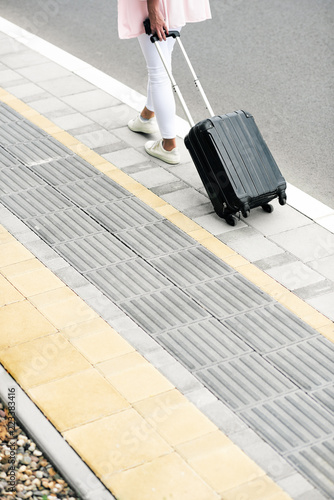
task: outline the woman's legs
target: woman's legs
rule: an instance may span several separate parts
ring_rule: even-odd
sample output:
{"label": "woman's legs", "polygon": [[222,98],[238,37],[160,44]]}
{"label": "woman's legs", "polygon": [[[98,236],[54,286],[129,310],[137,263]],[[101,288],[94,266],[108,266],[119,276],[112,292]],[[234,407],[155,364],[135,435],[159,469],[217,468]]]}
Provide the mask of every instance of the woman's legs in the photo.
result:
{"label": "woman's legs", "polygon": [[[161,134],[163,138],[163,146],[165,150],[170,151],[176,147],[176,128],[175,105],[174,95],[169,78],[157,51],[147,35],[144,34],[138,37],[139,42],[147,64],[148,74],[148,80],[147,103],[141,114],[142,118],[148,119],[152,118],[155,114]],[[175,38],[167,38],[166,41],[159,42],[162,52],[167,63],[170,69],[173,48],[175,42]]]}

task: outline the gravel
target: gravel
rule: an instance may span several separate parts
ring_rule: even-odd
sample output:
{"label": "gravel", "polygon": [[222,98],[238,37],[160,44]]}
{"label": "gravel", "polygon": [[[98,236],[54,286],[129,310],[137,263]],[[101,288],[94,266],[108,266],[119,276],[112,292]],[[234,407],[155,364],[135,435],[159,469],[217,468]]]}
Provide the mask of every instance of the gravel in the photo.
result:
{"label": "gravel", "polygon": [[80,500],[80,499],[61,476],[58,472],[38,448],[33,440],[28,437],[11,415],[6,405],[0,399],[0,500],[19,499],[44,500],[55,500],[59,499],[68,500]]}

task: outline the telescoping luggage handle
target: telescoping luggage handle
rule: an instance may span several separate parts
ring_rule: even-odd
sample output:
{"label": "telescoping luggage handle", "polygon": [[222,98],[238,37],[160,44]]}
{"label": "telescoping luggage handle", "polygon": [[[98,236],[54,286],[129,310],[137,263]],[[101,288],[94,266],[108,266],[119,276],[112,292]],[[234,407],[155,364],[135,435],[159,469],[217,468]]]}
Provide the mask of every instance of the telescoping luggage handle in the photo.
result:
{"label": "telescoping luggage handle", "polygon": [[[156,34],[152,34],[150,24],[150,19],[145,19],[144,24],[146,34],[151,35],[150,39],[152,43],[154,43],[168,75],[172,85],[173,89],[178,96],[179,99],[186,115],[189,123],[192,128],[195,124],[188,107],[174,78],[167,64],[163,54],[160,47],[158,43],[159,39]],[[215,116],[211,106],[199,80],[197,76],[189,58],[185,50],[182,42],[180,38],[180,32],[176,30],[170,30],[166,37],[172,37],[177,40],[184,57],[188,65],[194,79],[194,82],[200,93],[209,112],[211,117]]]}

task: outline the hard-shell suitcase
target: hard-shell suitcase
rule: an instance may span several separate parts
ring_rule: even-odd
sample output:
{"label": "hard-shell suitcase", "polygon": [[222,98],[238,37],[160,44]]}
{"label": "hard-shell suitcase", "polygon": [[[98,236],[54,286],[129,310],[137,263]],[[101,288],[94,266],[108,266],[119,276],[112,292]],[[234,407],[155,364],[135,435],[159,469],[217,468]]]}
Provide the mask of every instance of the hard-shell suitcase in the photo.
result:
{"label": "hard-shell suitcase", "polygon": [[[216,213],[229,224],[234,226],[237,222],[236,214],[241,212],[245,218],[249,215],[250,209],[261,206],[266,212],[272,212],[273,208],[268,202],[278,197],[280,205],[286,204],[286,183],[280,171],[251,114],[241,110],[219,116],[215,115],[206,96],[182,44],[179,32],[171,30],[168,36],[172,36],[177,39],[181,49],[194,78],[194,82],[201,94],[211,117],[201,121],[195,124],[181,93],[165,61],[159,46],[156,35],[151,36],[151,40],[155,45],[163,62],[173,87],[179,98],[191,127],[185,138],[185,144],[192,158]],[[146,32],[150,35],[150,27],[146,20],[145,25]]]}

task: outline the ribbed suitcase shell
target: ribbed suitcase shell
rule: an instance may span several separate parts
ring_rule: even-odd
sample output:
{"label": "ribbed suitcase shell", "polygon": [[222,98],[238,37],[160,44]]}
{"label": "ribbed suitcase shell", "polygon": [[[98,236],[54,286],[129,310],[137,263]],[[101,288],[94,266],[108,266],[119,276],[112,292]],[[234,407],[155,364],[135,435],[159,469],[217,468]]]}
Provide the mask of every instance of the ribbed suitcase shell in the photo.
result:
{"label": "ribbed suitcase shell", "polygon": [[259,206],[266,206],[269,201],[277,197],[282,205],[286,203],[286,183],[251,114],[240,110],[231,113],[206,119],[198,123],[191,128],[185,139],[185,144],[190,153],[210,199],[217,214],[231,223],[231,215],[241,211],[246,217],[250,209]]}

